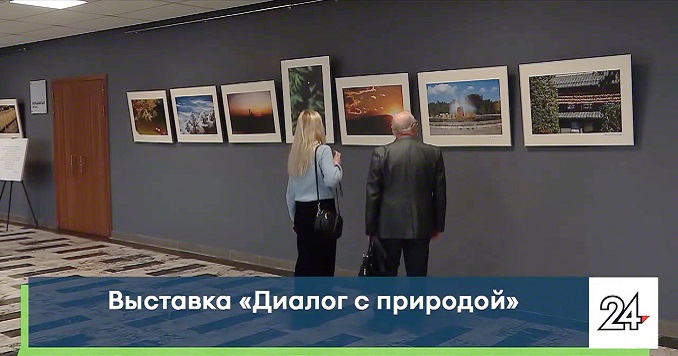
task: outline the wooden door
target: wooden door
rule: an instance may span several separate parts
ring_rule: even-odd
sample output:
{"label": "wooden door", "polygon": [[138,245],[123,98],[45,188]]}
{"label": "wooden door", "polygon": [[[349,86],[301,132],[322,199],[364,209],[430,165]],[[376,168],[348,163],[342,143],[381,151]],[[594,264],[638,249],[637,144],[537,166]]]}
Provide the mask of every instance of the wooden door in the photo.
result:
{"label": "wooden door", "polygon": [[106,81],[106,75],[95,75],[84,77],[57,79],[51,80],[53,111],[54,160],[55,186],[58,229],[106,237],[110,237],[111,226],[110,178]]}

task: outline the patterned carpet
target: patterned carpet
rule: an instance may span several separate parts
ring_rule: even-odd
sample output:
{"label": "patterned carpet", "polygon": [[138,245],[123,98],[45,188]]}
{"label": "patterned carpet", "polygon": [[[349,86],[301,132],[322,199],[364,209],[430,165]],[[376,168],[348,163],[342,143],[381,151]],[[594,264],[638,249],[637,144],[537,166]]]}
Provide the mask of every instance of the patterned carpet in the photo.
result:
{"label": "patterned carpet", "polygon": [[[256,271],[239,264],[227,265],[209,261],[131,247],[104,241],[99,241],[17,226],[10,225],[8,232],[4,232],[4,224],[0,225],[0,356],[16,355],[20,341],[20,285],[27,283],[27,277],[46,276],[164,276],[199,276],[203,275],[236,277],[257,276],[273,276],[280,275],[275,271]],[[661,346],[658,350],[650,350],[650,356],[678,355],[678,350]],[[674,347],[675,339],[660,338],[660,345]]]}
{"label": "patterned carpet", "polygon": [[193,276],[205,275],[237,277],[254,276],[275,276],[272,274],[210,262],[120,245],[108,242],[98,241],[16,226],[11,225],[6,233],[4,223],[0,231],[0,356],[16,354],[20,343],[20,285],[27,283],[27,277],[66,276]]}

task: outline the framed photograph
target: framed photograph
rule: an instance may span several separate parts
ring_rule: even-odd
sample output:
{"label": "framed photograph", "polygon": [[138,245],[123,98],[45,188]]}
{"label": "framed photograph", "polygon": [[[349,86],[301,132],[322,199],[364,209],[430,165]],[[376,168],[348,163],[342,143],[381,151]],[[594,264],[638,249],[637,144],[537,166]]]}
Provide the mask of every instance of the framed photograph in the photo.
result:
{"label": "framed photograph", "polygon": [[19,110],[18,99],[0,99],[0,138],[18,138],[23,137],[23,133],[22,128]]}
{"label": "framed photograph", "polygon": [[212,86],[206,87],[198,87],[170,89],[173,107],[175,125],[177,132],[177,138],[178,142],[223,142],[223,137],[217,97],[216,87]]}
{"label": "framed photograph", "polygon": [[229,142],[237,143],[276,142],[282,142],[281,136],[274,81],[262,81],[258,82],[225,85],[221,86]]}
{"label": "framed photograph", "polygon": [[410,110],[410,101],[408,75],[407,73],[376,75],[353,77],[337,78],[336,83],[339,118],[342,142],[343,145],[382,145],[393,141],[394,137],[391,131],[391,121],[394,115],[404,110]]}
{"label": "framed photograph", "polygon": [[511,146],[509,105],[508,98],[508,78],[506,66],[418,73],[418,79],[423,142],[439,146]]}
{"label": "framed photograph", "polygon": [[327,142],[334,143],[334,127],[332,113],[330,62],[329,56],[287,60],[281,61],[282,83],[286,143],[293,143],[297,119],[302,110],[309,109],[319,112],[323,119]]}
{"label": "framed photograph", "polygon": [[158,91],[150,91],[128,92],[127,95],[133,138],[135,142],[173,143],[172,131],[168,107],[166,91],[162,90]]}
{"label": "framed photograph", "polygon": [[526,146],[585,146],[608,145],[634,145],[632,101],[631,54],[614,56],[525,64],[519,65],[523,124]]}

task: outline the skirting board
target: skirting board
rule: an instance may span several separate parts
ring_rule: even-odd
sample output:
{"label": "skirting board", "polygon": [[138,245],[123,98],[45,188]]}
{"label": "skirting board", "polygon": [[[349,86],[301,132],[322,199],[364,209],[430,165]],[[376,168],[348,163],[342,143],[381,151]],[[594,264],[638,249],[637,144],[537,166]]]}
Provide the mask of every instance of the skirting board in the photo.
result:
{"label": "skirting board", "polygon": [[[245,252],[197,244],[177,241],[146,236],[121,233],[114,231],[111,239],[123,242],[132,243],[143,246],[148,246],[160,248],[178,252],[184,252],[236,262],[257,266],[288,271],[293,271],[295,266],[295,261],[270,257],[262,255],[258,255]],[[357,276],[357,271],[338,268],[334,273],[338,276]]]}
{"label": "skirting board", "polygon": [[117,241],[131,243],[143,246],[149,246],[179,252],[184,252],[231,261],[253,265],[290,271],[294,269],[294,262],[289,260],[279,259],[216,247],[159,238],[147,236],[116,232],[112,232],[112,240]]}
{"label": "skirting board", "polygon": [[[28,226],[34,226],[34,222],[32,218],[33,217],[11,214],[9,219],[10,223],[15,223]],[[47,223],[43,221],[38,220],[39,228],[42,228],[50,230],[56,230],[56,224],[52,222]],[[0,223],[3,224],[6,222],[7,217],[7,213],[3,211],[4,212],[0,212]]]}
{"label": "skirting board", "polygon": [[674,338],[678,338],[678,321],[675,321],[671,322],[667,321],[659,320],[659,335]]}

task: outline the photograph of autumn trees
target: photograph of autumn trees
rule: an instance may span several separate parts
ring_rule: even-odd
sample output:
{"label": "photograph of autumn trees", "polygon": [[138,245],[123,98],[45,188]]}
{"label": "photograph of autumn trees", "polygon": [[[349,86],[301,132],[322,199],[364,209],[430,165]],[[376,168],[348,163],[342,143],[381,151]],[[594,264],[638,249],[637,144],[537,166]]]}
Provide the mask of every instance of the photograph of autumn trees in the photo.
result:
{"label": "photograph of autumn trees", "polygon": [[322,64],[321,65],[305,66],[288,68],[292,129],[292,133],[296,132],[297,119],[301,112],[306,109],[314,110],[319,113],[325,123],[325,109]]}
{"label": "photograph of autumn trees", "polygon": [[239,93],[227,94],[228,108],[231,125],[233,134],[269,134],[276,133],[272,102],[272,96],[270,91],[258,91]]}
{"label": "photograph of autumn trees", "polygon": [[167,121],[164,100],[160,98],[155,99],[131,99],[134,122],[136,132],[142,135],[168,135],[169,131],[167,127]]}
{"label": "photograph of autumn trees", "polygon": [[532,130],[532,134],[606,133],[622,132],[621,107],[620,70],[604,70],[576,73],[529,77]]}
{"label": "photograph of autumn trees", "polygon": [[460,81],[436,83],[427,83],[426,88],[430,131],[430,135],[502,135],[502,124],[499,79],[488,79],[486,80]]}
{"label": "photograph of autumn trees", "polygon": [[346,130],[348,135],[391,135],[391,121],[394,115],[404,110],[404,103],[402,85],[383,85],[381,86],[372,86],[343,88],[344,109],[346,122]]}

